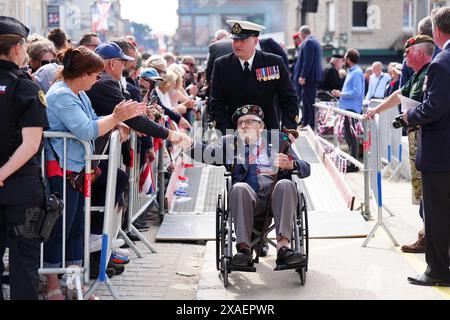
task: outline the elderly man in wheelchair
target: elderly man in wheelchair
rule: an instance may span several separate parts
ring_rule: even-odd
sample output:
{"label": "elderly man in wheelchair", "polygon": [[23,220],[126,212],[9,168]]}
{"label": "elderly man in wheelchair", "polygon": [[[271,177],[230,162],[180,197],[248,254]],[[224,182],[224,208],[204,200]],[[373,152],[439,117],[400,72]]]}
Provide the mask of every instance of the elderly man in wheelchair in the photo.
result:
{"label": "elderly man in wheelchair", "polygon": [[295,138],[277,130],[264,131],[264,114],[260,107],[253,105],[247,105],[238,109],[232,118],[237,127],[236,132],[222,137],[217,145],[207,145],[190,141],[185,152],[195,160],[214,165],[224,165],[231,176],[232,186],[228,195],[228,202],[236,232],[237,252],[231,259],[231,265],[239,270],[251,265],[253,256],[252,235],[255,218],[265,217],[264,222],[272,213],[275,223],[277,242],[277,254],[276,265],[281,270],[290,265],[298,265],[303,258],[302,254],[291,249],[290,243],[293,232],[294,217],[299,206],[299,196],[295,185],[291,179],[293,171],[301,178],[310,176],[310,167],[308,163],[299,159],[291,145],[291,140]]}

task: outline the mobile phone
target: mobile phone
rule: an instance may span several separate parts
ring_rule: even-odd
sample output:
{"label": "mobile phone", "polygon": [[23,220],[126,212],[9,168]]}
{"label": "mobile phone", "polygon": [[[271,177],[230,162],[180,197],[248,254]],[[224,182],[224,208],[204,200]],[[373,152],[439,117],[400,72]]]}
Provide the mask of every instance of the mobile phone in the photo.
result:
{"label": "mobile phone", "polygon": [[156,96],[154,97],[153,97],[151,101],[146,105],[149,106],[150,106],[154,104],[159,98],[160,97]]}

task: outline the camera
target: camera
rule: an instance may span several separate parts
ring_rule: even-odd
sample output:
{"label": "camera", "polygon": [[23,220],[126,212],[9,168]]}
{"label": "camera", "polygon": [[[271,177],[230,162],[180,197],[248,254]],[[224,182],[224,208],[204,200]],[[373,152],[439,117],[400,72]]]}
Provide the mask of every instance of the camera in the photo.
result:
{"label": "camera", "polygon": [[403,119],[403,114],[400,114],[400,115],[396,117],[392,123],[392,125],[395,129],[399,129],[404,127],[405,128],[409,127],[409,126]]}

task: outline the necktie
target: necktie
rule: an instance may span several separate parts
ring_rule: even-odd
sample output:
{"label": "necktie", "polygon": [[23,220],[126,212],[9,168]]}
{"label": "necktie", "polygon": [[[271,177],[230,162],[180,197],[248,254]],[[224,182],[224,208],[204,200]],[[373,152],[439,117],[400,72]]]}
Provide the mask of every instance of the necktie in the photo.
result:
{"label": "necktie", "polygon": [[247,174],[245,180],[245,182],[249,184],[255,192],[257,192],[259,188],[259,186],[257,174],[257,164],[255,163],[251,164],[249,160],[250,154],[250,150],[249,145],[245,145],[245,163],[248,164],[247,169]]}
{"label": "necktie", "polygon": [[246,61],[244,64],[244,74],[246,79],[248,79],[250,74],[249,63]]}

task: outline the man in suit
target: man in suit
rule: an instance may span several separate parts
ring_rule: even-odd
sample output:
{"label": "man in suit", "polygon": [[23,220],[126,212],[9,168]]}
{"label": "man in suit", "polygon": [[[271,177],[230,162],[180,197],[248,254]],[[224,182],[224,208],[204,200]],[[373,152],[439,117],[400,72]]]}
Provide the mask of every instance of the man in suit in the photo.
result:
{"label": "man in suit", "polygon": [[225,166],[232,176],[232,186],[229,197],[230,208],[235,226],[238,251],[232,259],[232,264],[236,266],[248,266],[252,260],[251,236],[254,224],[254,218],[258,216],[264,218],[269,204],[275,221],[278,249],[276,264],[280,266],[293,265],[300,263],[302,258],[300,254],[290,249],[290,243],[293,227],[293,219],[298,203],[298,195],[295,185],[291,180],[292,171],[296,170],[299,178],[307,178],[310,174],[310,168],[309,164],[301,160],[290,146],[290,141],[287,135],[277,130],[267,132],[264,128],[264,113],[260,107],[255,105],[246,105],[238,109],[231,118],[238,129],[234,134],[223,136],[217,145],[206,145],[188,140],[185,146],[187,154],[197,161],[219,166]]}
{"label": "man in suit", "polygon": [[286,67],[281,57],[256,50],[259,34],[265,27],[246,21],[227,20],[227,22],[233,28],[231,33],[233,53],[221,57],[215,63],[212,79],[211,100],[211,108],[212,118],[216,123],[216,128],[225,133],[226,129],[236,129],[235,125],[232,121],[232,115],[240,106],[248,104],[256,104],[260,106],[266,115],[268,129],[280,129],[280,124],[289,129],[297,129],[298,119],[298,107],[295,92]]}
{"label": "man in suit", "polygon": [[301,97],[299,97],[303,104],[303,117],[301,122],[302,126],[309,126],[314,129],[315,125],[315,118],[314,105],[318,86],[323,80],[323,74],[321,61],[322,59],[322,47],[316,38],[312,35],[309,27],[305,25],[300,28],[299,32],[302,42],[301,46],[299,48],[299,55],[294,70],[294,81],[297,86],[301,87],[296,91],[301,92]]}
{"label": "man in suit", "polygon": [[210,83],[212,75],[214,64],[217,59],[225,55],[229,54],[233,52],[231,42],[228,31],[220,29],[216,33],[213,42],[209,46],[208,59],[207,57],[206,79],[208,83]]}
{"label": "man in suit", "polygon": [[429,286],[450,286],[449,253],[450,225],[450,111],[450,91],[447,86],[450,81],[450,7],[443,7],[433,13],[432,18],[434,41],[442,50],[429,65],[427,82],[423,103],[404,114],[403,119],[412,127],[420,126],[419,139],[416,160],[416,167],[422,174],[422,185],[425,222],[426,254],[427,270],[419,276],[407,278],[409,282],[416,285]]}

